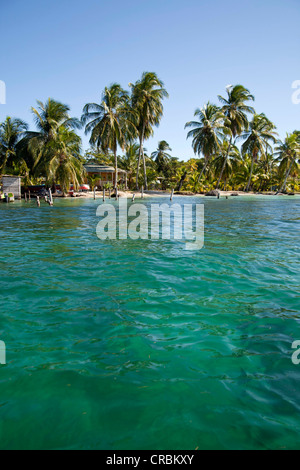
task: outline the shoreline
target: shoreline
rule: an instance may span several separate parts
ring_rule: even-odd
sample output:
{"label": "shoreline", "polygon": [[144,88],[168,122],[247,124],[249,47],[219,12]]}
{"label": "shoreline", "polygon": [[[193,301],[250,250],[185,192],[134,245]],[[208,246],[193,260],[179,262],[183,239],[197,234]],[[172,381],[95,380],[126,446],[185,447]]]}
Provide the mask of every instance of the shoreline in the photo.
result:
{"label": "shoreline", "polygon": [[[227,198],[249,196],[253,197],[258,196],[268,196],[272,197],[277,196],[286,196],[284,197],[300,196],[300,193],[298,192],[286,194],[276,194],[276,192],[260,192],[258,193],[254,192],[232,191],[219,191],[220,198],[229,197]],[[74,193],[74,195],[67,195],[66,197],[60,196],[62,195],[53,194],[53,198],[60,199],[94,199],[94,192],[87,192],[85,193]],[[144,191],[144,198],[161,197],[171,197],[171,191],[164,191],[150,190],[148,191]],[[217,196],[207,195],[207,196],[203,193],[174,192],[174,197],[206,197],[213,198],[217,199]],[[119,191],[119,196],[123,198],[127,197],[128,199],[132,199],[134,195],[139,200],[142,196],[141,191]],[[103,199],[103,192],[96,192],[96,200]],[[109,195],[107,191],[106,195],[106,199],[109,199]],[[114,197],[111,199],[115,199]]]}

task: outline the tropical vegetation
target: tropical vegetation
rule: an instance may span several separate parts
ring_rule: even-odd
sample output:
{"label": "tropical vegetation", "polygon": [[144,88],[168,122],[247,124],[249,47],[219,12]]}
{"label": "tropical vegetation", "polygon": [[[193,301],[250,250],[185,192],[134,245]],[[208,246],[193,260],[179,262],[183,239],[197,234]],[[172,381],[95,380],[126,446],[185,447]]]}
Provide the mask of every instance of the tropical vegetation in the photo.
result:
{"label": "tropical vegetation", "polygon": [[[126,170],[128,188],[132,190],[144,189],[174,189],[180,192],[204,192],[214,189],[249,191],[291,192],[300,190],[299,172],[300,168],[300,130],[287,134],[284,140],[280,140],[275,125],[265,114],[256,112],[253,106],[255,99],[249,90],[240,84],[227,87],[225,96],[218,95],[218,104],[209,102],[196,109],[193,120],[186,123],[187,135],[194,155],[187,161],[172,153],[171,145],[165,140],[158,141],[156,150],[150,154],[145,147],[146,141],[154,135],[154,128],[160,125],[164,113],[163,102],[169,96],[162,81],[154,72],[145,72],[139,80],[129,84],[129,89],[125,90],[117,82],[105,88],[99,103],[89,103],[84,106],[80,119],[71,116],[69,106],[50,98],[45,103],[38,101],[36,106],[31,108],[35,129],[31,131],[28,124],[17,118],[7,117],[0,125],[0,174],[20,175],[24,185],[35,184],[44,184],[55,189],[59,184],[63,195],[67,194],[71,186],[77,189],[86,177],[83,164],[93,162],[115,166],[114,187],[118,188],[119,180],[118,173],[120,169]],[[81,138],[78,132],[81,128],[89,136],[90,148],[83,152]],[[89,176],[89,183],[93,189],[96,184],[96,178]]]}

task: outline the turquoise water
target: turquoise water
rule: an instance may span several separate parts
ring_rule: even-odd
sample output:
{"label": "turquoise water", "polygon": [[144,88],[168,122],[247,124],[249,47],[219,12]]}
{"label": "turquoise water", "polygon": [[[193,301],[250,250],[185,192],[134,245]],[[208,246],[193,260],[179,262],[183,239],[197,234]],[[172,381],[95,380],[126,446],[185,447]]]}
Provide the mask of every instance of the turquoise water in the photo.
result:
{"label": "turquoise water", "polygon": [[100,241],[96,236],[96,208],[99,202],[91,200],[56,200],[54,208],[44,205],[39,209],[33,203],[0,204],[1,269],[0,288],[1,296],[0,339],[7,345],[7,365],[0,367],[0,449],[197,449],[299,449],[300,417],[299,381],[300,367],[292,364],[292,342],[300,339],[299,218],[300,198],[239,197],[228,200],[177,198],[175,202],[183,203],[204,201],[205,205],[205,249],[193,252],[184,251],[181,241]]}

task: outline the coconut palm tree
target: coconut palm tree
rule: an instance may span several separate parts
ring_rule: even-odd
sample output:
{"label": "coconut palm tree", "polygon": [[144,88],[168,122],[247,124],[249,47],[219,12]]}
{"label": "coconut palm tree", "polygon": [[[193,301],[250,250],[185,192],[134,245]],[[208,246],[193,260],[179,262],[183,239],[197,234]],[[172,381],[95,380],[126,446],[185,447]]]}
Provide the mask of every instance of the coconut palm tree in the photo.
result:
{"label": "coconut palm tree", "polygon": [[280,163],[280,169],[284,168],[286,169],[285,174],[284,180],[280,188],[279,192],[284,192],[286,189],[287,182],[292,169],[295,164],[297,159],[299,159],[300,155],[300,140],[299,135],[300,135],[299,131],[296,131],[292,134],[288,134],[284,142],[278,141],[277,145],[275,149],[275,155],[277,155],[277,159]]}
{"label": "coconut palm tree", "polygon": [[32,107],[31,109],[34,116],[36,126],[40,134],[44,137],[45,141],[50,141],[56,134],[61,126],[68,129],[78,129],[82,126],[80,122],[77,118],[73,118],[68,115],[70,110],[69,106],[50,98],[45,103],[40,102],[42,101],[37,101],[38,107],[36,108]]}
{"label": "coconut palm tree", "polygon": [[192,146],[195,154],[203,154],[204,158],[204,164],[198,179],[198,183],[199,183],[208,165],[210,160],[220,147],[222,136],[223,138],[224,122],[225,116],[217,106],[209,102],[201,109],[197,108],[193,116],[198,117],[198,121],[191,121],[186,123],[185,128],[193,128],[187,133],[187,138],[192,138]]}
{"label": "coconut palm tree", "polygon": [[154,162],[155,160],[157,170],[159,174],[164,172],[165,168],[170,160],[172,159],[171,155],[167,152],[172,150],[167,142],[163,140],[158,143],[158,147],[156,151],[152,152],[151,157]]}
{"label": "coconut palm tree", "polygon": [[77,118],[73,118],[69,116],[70,107],[50,98],[44,103],[37,101],[38,107],[36,108],[31,107],[37,129],[37,131],[26,131],[24,138],[18,143],[18,151],[25,161],[29,161],[33,160],[33,172],[38,176],[38,171],[44,168],[43,161],[49,159],[49,149],[48,144],[55,141],[59,133],[61,128],[70,130],[74,129],[78,129],[82,126],[80,122]]}
{"label": "coconut palm tree", "polygon": [[252,155],[251,169],[247,186],[246,191],[248,192],[250,187],[253,171],[254,164],[258,159],[260,155],[264,155],[265,150],[272,150],[272,147],[270,146],[270,142],[275,143],[276,141],[275,135],[277,135],[274,124],[270,121],[267,118],[264,114],[255,114],[249,126],[249,130],[244,133],[242,137],[246,139],[242,146],[242,153],[244,154],[248,153]]}
{"label": "coconut palm tree", "polygon": [[233,176],[232,174],[232,179],[233,185],[239,189],[242,187],[244,191],[245,190],[248,182],[251,168],[251,162],[252,158],[248,155],[244,155],[238,163],[237,167],[236,167]]}
{"label": "coconut palm tree", "polygon": [[132,188],[134,184],[134,178],[136,174],[138,158],[139,154],[139,144],[135,143],[134,143],[127,145],[125,155],[121,158],[120,163],[120,167],[126,171],[127,173],[128,181],[128,185],[131,189]]}
{"label": "coconut palm tree", "polygon": [[115,83],[108,88],[107,86],[102,95],[102,100],[100,104],[92,103],[86,104],[83,110],[82,118],[82,122],[85,126],[85,134],[91,134],[90,141],[90,145],[95,145],[105,153],[112,151],[114,155],[115,165],[115,189],[117,189],[118,179],[118,162],[117,153],[118,145],[124,150],[127,139],[133,125],[129,118],[129,110],[128,105],[129,95],[120,85]]}
{"label": "coconut palm tree", "polygon": [[220,174],[221,169],[223,169],[222,175],[224,179],[224,189],[228,181],[234,174],[237,170],[242,160],[240,152],[236,145],[231,145],[230,149],[228,152],[229,143],[225,140],[222,144],[219,151],[217,156],[213,161],[213,167],[215,171],[215,174]]}
{"label": "coconut palm tree", "polygon": [[165,140],[158,142],[158,147],[156,151],[152,152],[151,157],[152,159],[156,161],[156,163],[160,161],[161,160],[165,160],[171,158],[171,155],[166,152],[171,151],[173,151],[172,150],[169,145]]}
{"label": "coconut palm tree", "polygon": [[272,187],[272,186],[275,181],[276,174],[278,173],[278,169],[273,153],[270,153],[266,152],[263,156],[263,157],[260,161],[258,167],[259,175],[261,182],[260,186],[260,190],[267,190],[269,186]]}
{"label": "coconut palm tree", "polygon": [[7,167],[12,168],[17,162],[17,146],[18,142],[22,139],[25,133],[28,129],[28,125],[23,121],[19,119],[12,119],[11,117],[7,117],[5,121],[0,124],[0,173],[5,173]]}
{"label": "coconut palm tree", "polygon": [[158,126],[163,115],[163,107],[162,102],[164,98],[169,97],[162,81],[158,78],[156,74],[152,72],[144,72],[141,79],[134,84],[129,84],[132,90],[131,101],[131,107],[134,113],[135,125],[137,130],[140,146],[137,172],[136,185],[138,190],[138,183],[141,158],[143,158],[144,176],[145,188],[148,189],[147,179],[146,162],[143,150],[145,140],[153,135],[153,127]]}
{"label": "coconut palm tree", "polygon": [[254,109],[247,104],[248,101],[254,101],[254,97],[247,88],[241,85],[237,85],[233,86],[231,85],[227,87],[227,97],[225,98],[219,95],[219,99],[222,104],[222,111],[226,118],[225,127],[226,125],[226,130],[225,134],[229,137],[228,153],[225,157],[224,162],[217,185],[218,190],[227,161],[228,156],[232,146],[236,138],[241,135],[241,133],[249,128],[249,123],[247,115],[255,113]]}
{"label": "coconut palm tree", "polygon": [[80,156],[81,144],[81,138],[73,131],[62,126],[61,126],[58,131],[55,138],[46,145],[43,164],[45,167],[48,180],[60,184],[62,193],[66,195],[70,187],[70,183],[73,183],[74,190],[77,190],[83,178],[84,173],[84,169],[82,164],[82,160]]}
{"label": "coconut palm tree", "polygon": [[172,156],[167,152],[172,150],[169,145],[166,141],[161,141],[158,143],[158,147],[156,151],[152,152],[151,157],[152,164],[154,164],[154,169],[156,173],[156,183],[158,175],[160,177],[160,181],[162,185],[161,188],[165,190],[171,187],[175,189],[176,183],[176,177],[179,163],[178,158]]}

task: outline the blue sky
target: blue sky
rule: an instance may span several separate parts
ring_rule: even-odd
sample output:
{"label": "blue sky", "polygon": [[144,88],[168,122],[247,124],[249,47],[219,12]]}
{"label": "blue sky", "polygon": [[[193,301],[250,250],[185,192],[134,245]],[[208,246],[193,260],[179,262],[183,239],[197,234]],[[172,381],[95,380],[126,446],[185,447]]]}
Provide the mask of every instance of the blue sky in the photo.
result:
{"label": "blue sky", "polygon": [[[292,82],[300,79],[300,5],[299,0],[251,0],[247,2],[234,0],[155,0],[149,1],[137,0],[117,1],[89,0],[52,0],[48,2],[33,0],[11,0],[7,2],[0,0],[0,79],[7,83],[7,105],[0,105],[0,122],[7,115],[23,118],[34,128],[30,108],[35,105],[37,99],[44,101],[50,96],[71,106],[71,114],[80,117],[83,105],[88,102],[99,102],[103,88],[113,82],[119,82],[124,88],[140,77],[143,71],[155,71],[164,82],[170,97],[164,104],[165,111],[163,119],[153,138],[145,144],[149,152],[154,150],[159,140],[167,140],[173,150],[173,155],[186,160],[193,156],[190,142],[186,140],[185,123],[193,118],[195,108],[200,107],[208,100],[217,102],[217,94],[224,94],[226,85],[240,83],[249,88],[256,98],[255,107],[258,112],[264,112],[276,123],[281,137],[300,126],[300,105],[291,104]],[[83,136],[83,147],[88,148],[88,138]]]}

